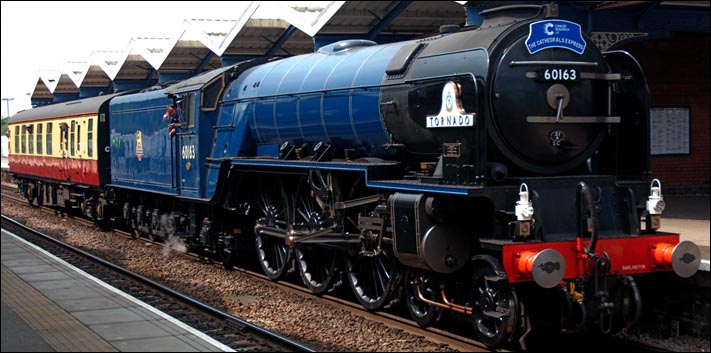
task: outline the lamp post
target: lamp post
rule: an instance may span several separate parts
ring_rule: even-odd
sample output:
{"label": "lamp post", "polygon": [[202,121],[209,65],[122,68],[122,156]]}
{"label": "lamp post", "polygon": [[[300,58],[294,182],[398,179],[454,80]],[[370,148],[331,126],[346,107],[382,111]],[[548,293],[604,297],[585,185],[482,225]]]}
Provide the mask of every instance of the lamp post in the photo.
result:
{"label": "lamp post", "polygon": [[7,110],[7,117],[11,116],[10,115],[9,105],[10,101],[14,100],[14,98],[1,98],[3,99],[1,100],[6,102]]}

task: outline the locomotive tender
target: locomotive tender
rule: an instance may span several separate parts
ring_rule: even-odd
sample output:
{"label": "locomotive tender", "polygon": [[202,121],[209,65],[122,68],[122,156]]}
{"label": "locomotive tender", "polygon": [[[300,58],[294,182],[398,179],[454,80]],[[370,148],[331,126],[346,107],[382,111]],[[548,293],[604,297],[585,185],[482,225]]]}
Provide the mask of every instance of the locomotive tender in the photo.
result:
{"label": "locomotive tender", "polygon": [[[433,324],[444,310],[470,319],[481,342],[493,347],[524,339],[544,314],[540,303],[553,302],[563,330],[578,329],[590,323],[604,331],[630,326],[640,318],[641,297],[633,276],[672,271],[685,278],[695,274],[700,260],[699,248],[691,242],[679,242],[678,234],[657,232],[664,205],[659,181],[649,181],[649,94],[642,71],[635,59],[623,51],[600,52],[575,23],[557,19],[555,5],[505,6],[481,12],[485,22],[475,30],[447,31],[425,39],[382,45],[363,40],[340,41],[303,56],[248,61],[207,72],[176,84],[52,105],[19,113],[11,119],[11,169],[23,193],[34,203],[77,208],[97,221],[127,226],[138,236],[179,237],[198,250],[218,257],[230,268],[246,240],[251,239],[264,274],[275,280],[297,270],[309,290],[320,294],[345,280],[362,306],[375,310],[402,299],[414,319],[421,325]],[[181,125],[174,137],[162,117],[167,104],[181,110]]]}

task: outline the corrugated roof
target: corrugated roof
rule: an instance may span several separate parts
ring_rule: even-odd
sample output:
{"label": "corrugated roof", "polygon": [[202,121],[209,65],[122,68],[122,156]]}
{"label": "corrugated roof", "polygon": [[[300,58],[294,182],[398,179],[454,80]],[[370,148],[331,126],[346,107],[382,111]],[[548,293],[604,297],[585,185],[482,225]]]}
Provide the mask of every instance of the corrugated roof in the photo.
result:
{"label": "corrugated roof", "polygon": [[[123,51],[94,51],[87,61],[78,60],[67,64],[59,72],[42,74],[32,94],[32,99],[45,98],[54,94],[78,92],[80,87],[111,87],[112,81],[142,81],[148,84],[159,79],[159,73],[191,75],[221,67],[221,57],[232,56],[239,58],[259,57],[267,54],[285,56],[314,52],[314,36],[321,34],[347,34],[362,35],[367,33],[400,2],[396,1],[375,2],[363,1],[324,1],[320,2],[308,2],[308,6],[298,6],[298,2],[251,2],[244,11],[232,13],[226,9],[218,14],[228,18],[198,19],[185,19],[180,27],[175,29],[172,36],[151,36],[149,32],[144,36],[132,38]],[[462,5],[455,2],[419,1],[411,3],[405,11],[389,23],[384,32],[389,33],[421,34],[435,31],[440,24],[464,21],[464,10]]]}

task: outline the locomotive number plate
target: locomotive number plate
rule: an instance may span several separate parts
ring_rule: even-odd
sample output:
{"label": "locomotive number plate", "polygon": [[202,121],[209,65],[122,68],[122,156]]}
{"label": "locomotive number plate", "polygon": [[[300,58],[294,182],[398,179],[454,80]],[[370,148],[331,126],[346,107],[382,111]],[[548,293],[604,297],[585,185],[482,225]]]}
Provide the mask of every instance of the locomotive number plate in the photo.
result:
{"label": "locomotive number plate", "polygon": [[576,69],[572,69],[556,68],[552,69],[541,69],[537,71],[537,78],[541,80],[548,81],[574,81],[578,79],[579,75]]}
{"label": "locomotive number plate", "polygon": [[460,158],[461,156],[461,143],[443,143],[443,156],[447,158]]}

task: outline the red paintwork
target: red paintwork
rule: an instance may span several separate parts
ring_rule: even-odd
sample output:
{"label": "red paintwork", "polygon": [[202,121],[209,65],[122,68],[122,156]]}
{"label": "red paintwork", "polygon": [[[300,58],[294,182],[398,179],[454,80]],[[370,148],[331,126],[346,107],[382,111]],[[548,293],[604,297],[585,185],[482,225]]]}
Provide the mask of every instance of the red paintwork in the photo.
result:
{"label": "red paintwork", "polygon": [[[660,243],[675,244],[679,243],[679,234],[662,233],[657,235],[647,236],[599,239],[595,250],[596,254],[601,255],[606,251],[611,259],[611,273],[632,274],[666,271],[672,271],[670,266],[659,265],[654,259],[656,245]],[[514,283],[519,282],[532,281],[530,274],[519,272],[519,259],[528,251],[537,252],[548,248],[556,250],[564,257],[566,264],[565,279],[592,275],[592,260],[588,261],[582,251],[578,251],[577,241],[562,242],[527,243],[504,245],[502,256],[503,265],[510,282]],[[590,245],[587,239],[581,246]]]}
{"label": "red paintwork", "polygon": [[63,181],[69,181],[80,184],[99,186],[98,161],[94,160],[70,158],[59,158],[42,156],[12,155],[9,158],[10,169],[12,173],[19,174],[29,175]]}

